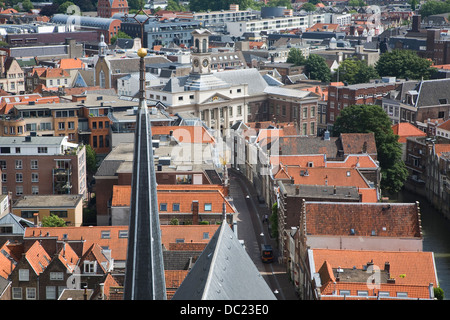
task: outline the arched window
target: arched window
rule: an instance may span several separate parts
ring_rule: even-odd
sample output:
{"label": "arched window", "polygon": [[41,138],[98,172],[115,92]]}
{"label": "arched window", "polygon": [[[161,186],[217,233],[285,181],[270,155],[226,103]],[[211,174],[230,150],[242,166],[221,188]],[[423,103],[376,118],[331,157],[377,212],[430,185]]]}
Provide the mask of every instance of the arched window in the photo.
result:
{"label": "arched window", "polygon": [[102,69],[99,74],[99,85],[101,88],[105,88],[106,84],[104,71]]}

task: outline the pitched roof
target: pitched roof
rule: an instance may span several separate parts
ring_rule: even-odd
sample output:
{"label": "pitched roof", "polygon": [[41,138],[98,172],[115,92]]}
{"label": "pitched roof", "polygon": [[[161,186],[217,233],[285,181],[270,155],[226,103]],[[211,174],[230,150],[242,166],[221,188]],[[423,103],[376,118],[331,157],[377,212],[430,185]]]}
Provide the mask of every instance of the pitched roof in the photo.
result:
{"label": "pitched roof", "polygon": [[[333,290],[337,290],[337,294],[342,290],[351,290],[350,295],[357,296],[357,290],[362,290],[369,291],[369,295],[378,294],[379,291],[389,292],[390,298],[395,298],[398,292],[406,292],[409,298],[417,298],[430,299],[429,284],[432,283],[434,287],[438,287],[434,258],[432,252],[411,252],[369,251],[338,250],[320,249],[311,250],[314,261],[314,266],[321,276],[322,285],[321,292],[324,295],[331,295]],[[365,277],[363,281],[353,280],[346,280],[345,276],[339,281],[335,282],[335,270],[339,267],[344,270],[344,276],[347,269],[349,271],[356,267],[356,271],[362,272],[362,266],[366,266],[370,261],[382,271],[384,270],[386,261],[389,263],[389,276],[395,279],[395,284],[387,283],[381,276],[378,288],[374,286],[373,290],[368,290],[367,280],[370,276],[367,272],[363,272]]]}
{"label": "pitched roof", "polygon": [[406,139],[407,137],[416,136],[426,136],[426,133],[419,129],[415,126],[410,123],[405,122],[401,122],[392,126],[392,127],[394,134],[398,135],[399,137],[398,142],[402,143],[406,143]]}
{"label": "pitched roof", "polygon": [[51,258],[40,243],[39,241],[35,241],[31,247],[29,248],[25,254],[25,258],[28,262],[32,268],[34,272],[38,275],[42,273],[51,261]]}
{"label": "pitched roof", "polygon": [[445,130],[450,131],[450,119],[446,120],[446,121],[442,123],[437,126],[440,130],[441,129]]}
{"label": "pitched roof", "polygon": [[[219,189],[207,190],[200,190],[200,191],[185,185],[183,190],[179,190],[179,187],[172,191],[168,185],[164,187],[158,185],[158,189],[163,188],[166,190],[158,190],[157,194],[158,204],[166,203],[168,212],[172,212],[172,204],[176,203],[179,204],[179,213],[192,213],[192,202],[196,199],[199,203],[199,213],[204,213],[204,204],[209,203],[211,204],[211,213],[218,213],[222,212],[223,204],[225,201],[227,213],[235,213],[234,209]],[[130,206],[131,196],[131,186],[125,185],[113,185],[113,194],[111,204],[112,207],[126,207]]]}
{"label": "pitched roof", "polygon": [[417,205],[413,203],[361,203],[339,202],[313,202],[305,201],[306,220],[305,221],[307,233],[313,235],[350,235],[352,228],[356,236],[372,236],[372,232],[375,231],[376,236],[403,238],[422,238],[422,234],[420,222],[420,214]]}
{"label": "pitched roof", "polygon": [[292,136],[284,136],[278,138],[278,144],[279,150],[272,150],[273,146],[277,146],[273,142],[267,149],[271,149],[271,153],[273,154],[279,151],[281,155],[294,155],[317,154],[325,154],[328,159],[333,158],[337,158],[341,149],[340,142],[338,137],[330,137],[329,141],[319,137]]}
{"label": "pitched roof", "polygon": [[218,229],[176,292],[173,297],[174,300],[273,300],[276,299],[270,288],[252,261],[234,233],[225,221]]}
{"label": "pitched roof", "polygon": [[214,143],[215,139],[211,135],[203,126],[152,126],[152,136],[165,135],[169,135],[171,131],[173,136],[177,141],[187,143]]}
{"label": "pitched roof", "polygon": [[418,89],[419,94],[417,98],[415,106],[418,107],[439,105],[444,104],[448,104],[450,101],[450,79],[435,79],[433,80],[427,80],[419,82]]}
{"label": "pitched roof", "polygon": [[437,156],[441,156],[442,153],[446,152],[450,152],[450,144],[434,144],[434,152]]}
{"label": "pitched roof", "polygon": [[59,67],[62,69],[80,69],[84,67],[85,65],[80,59],[74,58],[68,58],[66,59],[62,59],[61,58]]}
{"label": "pitched roof", "polygon": [[371,155],[377,155],[377,151],[374,133],[342,133],[340,136],[341,141],[344,152],[344,154],[356,154],[367,153]]}
{"label": "pitched roof", "polygon": [[43,78],[61,78],[70,77],[69,73],[65,70],[61,68],[47,68],[45,71],[40,74],[40,77]]}
{"label": "pitched roof", "polygon": [[3,245],[0,249],[0,276],[7,280],[9,276],[14,269],[17,263],[20,259],[22,254],[23,249],[23,245],[15,245],[7,241]]}

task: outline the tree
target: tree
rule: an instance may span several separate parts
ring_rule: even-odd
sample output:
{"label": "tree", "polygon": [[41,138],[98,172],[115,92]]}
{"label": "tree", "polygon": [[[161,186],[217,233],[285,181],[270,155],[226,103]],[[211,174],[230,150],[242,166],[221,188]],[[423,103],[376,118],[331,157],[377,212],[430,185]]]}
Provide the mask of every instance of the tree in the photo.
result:
{"label": "tree", "polygon": [[450,12],[450,0],[444,1],[429,0],[427,1],[421,5],[419,12],[422,18],[432,15]]}
{"label": "tree", "polygon": [[168,0],[167,5],[165,9],[165,10],[172,11],[187,11],[187,8],[186,8],[180,4],[179,0]]}
{"label": "tree", "polygon": [[67,1],[59,5],[58,9],[58,13],[67,14],[71,14],[74,12],[68,12],[69,7],[75,5],[73,2]]}
{"label": "tree", "polygon": [[311,3],[307,2],[308,3],[304,3],[301,7],[301,9],[306,11],[309,12],[313,12],[317,9],[315,5]]}
{"label": "tree", "polygon": [[305,63],[304,73],[311,79],[319,80],[323,82],[329,82],[331,79],[331,72],[324,58],[318,55],[314,54],[310,54],[308,58]]}
{"label": "tree", "polygon": [[342,109],[333,126],[333,135],[338,136],[342,133],[367,133],[372,132],[374,133],[377,150],[378,160],[380,164],[381,172],[381,188],[384,192],[393,193],[399,192],[408,176],[408,172],[404,163],[401,158],[402,154],[401,144],[398,141],[398,136],[394,134],[391,126],[391,122],[386,112],[379,105],[353,105]]}
{"label": "tree", "polygon": [[45,227],[64,227],[66,226],[66,222],[61,218],[56,215],[52,214],[49,216],[47,216],[42,219],[42,226]]}
{"label": "tree", "polygon": [[34,7],[30,0],[24,0],[22,3],[22,7],[23,11],[28,12],[33,9],[34,9]]}
{"label": "tree", "polygon": [[349,0],[348,2],[348,6],[355,7],[364,7],[366,4],[364,0]]}
{"label": "tree", "polygon": [[97,169],[97,165],[96,154],[95,150],[88,144],[86,146],[85,144],[86,160],[86,169],[88,173],[95,173]]}
{"label": "tree", "polygon": [[303,55],[301,50],[296,48],[291,48],[288,54],[288,56],[286,62],[288,63],[292,63],[296,66],[305,65],[306,59]]}
{"label": "tree", "polygon": [[399,78],[422,79],[429,79],[432,74],[436,69],[431,67],[432,63],[430,60],[420,57],[414,52],[410,50],[405,50],[395,49],[395,50],[381,54],[379,59],[376,64],[375,68],[380,76],[393,76]]}
{"label": "tree", "polygon": [[119,30],[115,36],[111,37],[110,41],[112,45],[116,43],[117,39],[129,39],[133,38],[124,32],[123,31]]}
{"label": "tree", "polygon": [[[377,78],[378,74],[374,67],[368,66],[365,61],[348,58],[343,61],[339,66],[335,74],[336,80],[348,82],[346,83],[350,84],[365,83],[372,79]],[[338,72],[339,74],[339,80],[338,77]]]}

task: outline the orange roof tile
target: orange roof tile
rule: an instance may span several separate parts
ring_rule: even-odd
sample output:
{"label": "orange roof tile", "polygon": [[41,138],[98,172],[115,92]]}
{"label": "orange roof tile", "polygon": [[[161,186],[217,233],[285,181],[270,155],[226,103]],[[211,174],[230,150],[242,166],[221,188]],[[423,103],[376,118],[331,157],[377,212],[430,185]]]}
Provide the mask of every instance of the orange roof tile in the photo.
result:
{"label": "orange roof tile", "polygon": [[39,77],[44,78],[57,78],[70,77],[69,73],[63,69],[61,68],[48,68],[43,72],[41,73]]}
{"label": "orange roof tile", "polygon": [[274,166],[282,165],[293,166],[293,165],[307,168],[311,162],[314,167],[326,167],[326,161],[324,155],[271,155],[270,158],[270,163]]}
{"label": "orange roof tile", "polygon": [[399,137],[398,141],[401,143],[406,143],[406,138],[409,137],[413,137],[426,136],[426,133],[409,123],[403,122],[393,125],[392,127],[394,134],[398,135]]}
{"label": "orange roof tile", "polygon": [[[407,292],[409,298],[429,298],[429,294],[428,287],[431,282],[437,288],[438,281],[436,274],[433,252],[400,252],[378,251],[333,250],[325,249],[312,249],[314,259],[315,269],[320,271],[326,283],[322,283],[321,293],[325,295],[331,295],[333,290],[350,290],[352,295],[357,296],[357,290],[364,290],[369,291],[369,295],[378,294],[379,290],[389,292],[390,297],[396,297],[396,292]],[[370,261],[381,270],[384,270],[385,263],[389,261],[390,267],[390,276],[395,279],[395,284],[385,283],[379,283],[379,287],[368,285],[366,281],[362,282],[346,282],[344,279],[335,283],[332,268],[352,269],[356,266],[359,270]]]}
{"label": "orange roof tile", "polygon": [[[51,227],[25,228],[24,238],[32,239],[34,238],[38,239],[55,237],[62,242],[66,234],[67,240],[84,240],[83,254],[86,254],[94,243],[101,247],[108,247],[111,251],[111,257],[117,261],[126,261],[128,238],[121,236],[119,232],[128,231],[128,226],[91,226],[87,227]],[[173,243],[177,242],[177,239],[184,239],[185,243],[207,243],[220,225],[161,225],[161,231],[162,243],[167,249]],[[102,237],[102,231],[109,231],[109,237]],[[206,232],[209,237],[208,239],[204,236]]]}
{"label": "orange roof tile", "polygon": [[33,245],[29,248],[25,255],[25,258],[28,262],[32,268],[34,272],[38,275],[42,273],[51,261],[51,258],[39,242],[40,241],[35,241]]}
{"label": "orange roof tile", "polygon": [[449,119],[444,122],[439,124],[438,127],[440,129],[450,131],[450,119]]}
{"label": "orange roof tile", "polygon": [[79,59],[75,58],[69,58],[65,59],[61,59],[60,62],[60,68],[63,69],[80,69],[84,68],[85,64]]}
{"label": "orange roof tile", "polygon": [[376,236],[384,237],[418,239],[422,239],[419,211],[419,209],[415,203],[395,203],[390,204],[382,203],[331,202],[320,202],[306,201],[304,209],[306,213],[304,222],[309,234],[314,235],[337,236],[350,236],[350,230],[353,229],[356,237],[373,237],[371,232],[375,231]]}
{"label": "orange roof tile", "polygon": [[442,156],[440,155],[444,152],[450,152],[450,144],[435,144],[434,147],[434,151],[437,156]]}
{"label": "orange roof tile", "polygon": [[9,276],[14,269],[17,262],[20,260],[24,246],[11,243],[10,241],[6,241],[0,249],[0,276],[4,278],[4,279],[8,279]]}
{"label": "orange roof tile", "polygon": [[327,161],[326,163],[326,167],[334,167],[357,168],[355,167],[362,168],[375,168],[379,167],[375,161],[374,161],[370,155],[364,154],[359,154],[355,155],[349,155],[342,161]]}
{"label": "orange roof tile", "polygon": [[177,139],[179,142],[196,143],[214,143],[215,139],[211,135],[204,127],[200,126],[152,126],[152,136],[159,135],[169,135],[171,130],[173,133],[173,137]]}
{"label": "orange roof tile", "polygon": [[[165,190],[158,190],[157,194],[158,200],[158,204],[165,203],[167,204],[167,212],[171,212],[173,203],[179,204],[179,213],[188,213],[192,212],[192,201],[196,199],[199,203],[199,213],[205,213],[204,206],[207,203],[211,203],[211,213],[218,213],[222,212],[222,207],[225,201],[227,213],[235,213],[235,211],[223,194],[220,190],[204,190],[200,191],[195,189],[190,189],[189,185],[184,185],[184,190],[170,190],[166,184]],[[131,194],[131,186],[127,185],[113,185],[113,194],[111,204],[112,207],[126,207],[130,206]]]}

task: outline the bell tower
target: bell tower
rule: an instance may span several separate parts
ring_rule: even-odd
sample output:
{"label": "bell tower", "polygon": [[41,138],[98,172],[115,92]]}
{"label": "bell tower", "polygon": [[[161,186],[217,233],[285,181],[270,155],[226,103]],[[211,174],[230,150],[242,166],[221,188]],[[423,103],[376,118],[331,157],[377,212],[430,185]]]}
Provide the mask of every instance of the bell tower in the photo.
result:
{"label": "bell tower", "polygon": [[212,33],[206,29],[196,29],[191,33],[193,38],[193,43],[194,47],[192,55],[192,74],[207,74],[211,73],[211,69],[210,65],[211,61],[211,56],[209,52],[209,37]]}

